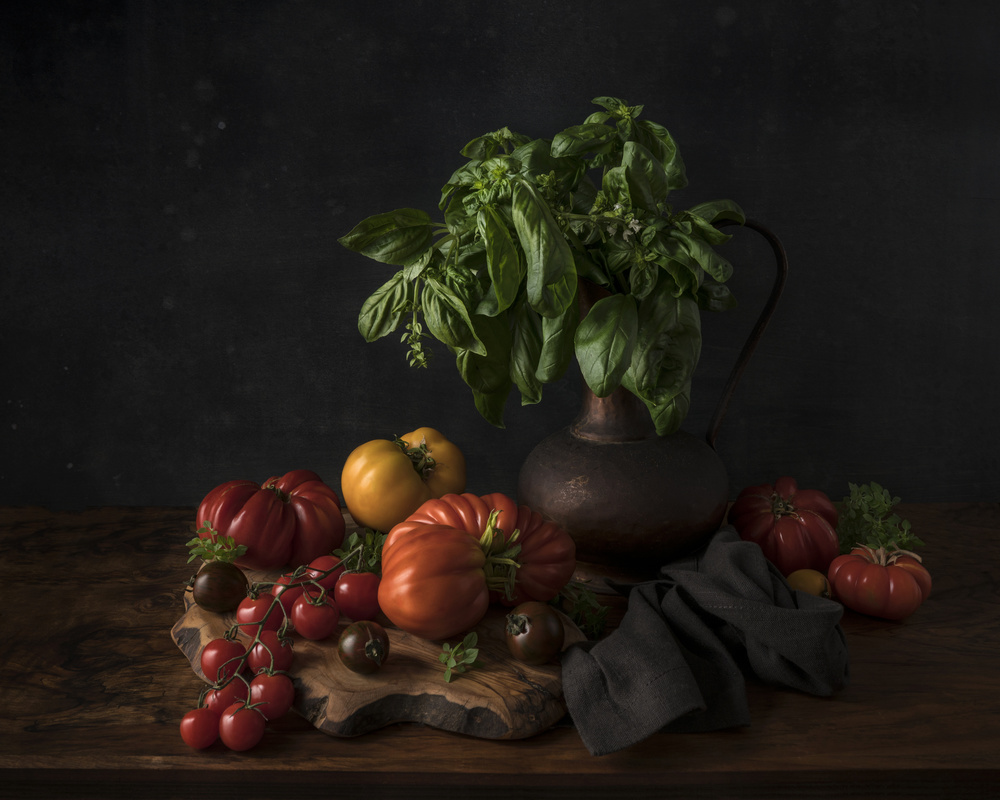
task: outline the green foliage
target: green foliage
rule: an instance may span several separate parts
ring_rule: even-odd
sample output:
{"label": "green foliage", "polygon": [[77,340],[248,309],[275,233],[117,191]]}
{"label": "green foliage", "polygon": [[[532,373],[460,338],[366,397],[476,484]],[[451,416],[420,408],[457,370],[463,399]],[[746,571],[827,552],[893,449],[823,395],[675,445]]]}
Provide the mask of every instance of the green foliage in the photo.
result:
{"label": "green foliage", "polygon": [[207,522],[196,533],[208,533],[208,538],[194,537],[185,544],[190,554],[188,563],[200,557],[206,562],[213,561],[227,562],[231,563],[246,553],[247,549],[246,545],[236,545],[233,537],[219,535],[217,531]]}
{"label": "green foliage", "polygon": [[479,651],[477,647],[478,637],[475,632],[469,632],[461,643],[454,645],[445,642],[438,660],[445,666],[443,678],[446,682],[450,682],[455,675],[463,673],[472,668],[480,666],[478,659]]}
{"label": "green foliage", "polygon": [[901,519],[893,510],[900,501],[900,497],[894,497],[877,482],[862,485],[849,483],[850,495],[843,499],[837,531],[842,552],[849,552],[854,545],[866,545],[876,549],[880,548],[909,550],[924,543],[912,533],[909,521]]}
{"label": "green foliage", "polygon": [[587,638],[593,640],[599,639],[605,629],[608,607],[599,602],[595,593],[588,587],[582,583],[574,580],[569,582],[551,602],[569,616]]}
{"label": "green foliage", "polygon": [[341,559],[341,563],[347,571],[356,572],[369,572],[380,574],[382,549],[388,534],[377,532],[371,529],[366,528],[363,533],[356,531],[351,533],[339,549],[335,550],[333,554]]}
{"label": "green foliage", "polygon": [[[548,139],[531,139],[504,128],[473,139],[460,152],[467,159],[442,186],[439,208],[444,219],[437,224],[423,211],[405,208],[369,217],[339,240],[347,248],[400,269],[365,301],[359,315],[359,332],[371,342],[404,325],[409,364],[424,367],[430,354],[423,341],[427,334],[449,348],[482,416],[501,428],[506,397],[516,387],[523,404],[540,402],[543,385],[560,379],[575,355],[588,386],[600,397],[622,385],[644,401],[660,435],[679,429],[689,407],[691,380],[701,349],[700,311],[730,310],[737,302],[726,287],[733,266],[714,249],[730,239],[714,225],[720,221],[744,222],[743,211],[730,200],[713,201],[675,212],[667,202],[670,192],[688,185],[685,168],[675,141],[665,127],[641,118],[643,105],[630,106],[617,98],[600,97],[592,101],[602,109]],[[581,321],[576,291],[581,276],[607,290],[611,296],[595,303]]]}

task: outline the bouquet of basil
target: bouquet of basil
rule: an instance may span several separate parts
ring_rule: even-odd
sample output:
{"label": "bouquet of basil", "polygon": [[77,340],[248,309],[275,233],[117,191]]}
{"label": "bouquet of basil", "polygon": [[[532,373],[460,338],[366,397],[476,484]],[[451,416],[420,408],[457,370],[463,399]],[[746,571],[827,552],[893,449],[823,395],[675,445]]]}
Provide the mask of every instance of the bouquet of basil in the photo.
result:
{"label": "bouquet of basil", "polygon": [[[665,127],[639,117],[643,107],[601,96],[592,102],[604,109],[549,139],[530,139],[504,128],[471,140],[460,152],[467,159],[444,184],[439,205],[443,220],[436,222],[424,211],[405,208],[368,217],[339,240],[345,247],[399,269],[363,303],[358,320],[360,333],[371,342],[403,327],[411,365],[427,365],[427,333],[453,352],[459,372],[472,391],[477,409],[490,423],[503,428],[503,408],[514,386],[525,405],[540,401],[543,385],[561,377],[575,355],[587,385],[601,398],[621,385],[645,402],[660,436],[677,430],[688,412],[691,381],[701,350],[700,310],[730,309],[736,302],[726,285],[733,267],[713,249],[730,238],[713,224],[722,221],[745,222],[738,205],[723,199],[675,212],[667,202],[669,192],[687,186],[684,166],[675,142]],[[581,278],[608,290],[582,317],[576,296]]]}

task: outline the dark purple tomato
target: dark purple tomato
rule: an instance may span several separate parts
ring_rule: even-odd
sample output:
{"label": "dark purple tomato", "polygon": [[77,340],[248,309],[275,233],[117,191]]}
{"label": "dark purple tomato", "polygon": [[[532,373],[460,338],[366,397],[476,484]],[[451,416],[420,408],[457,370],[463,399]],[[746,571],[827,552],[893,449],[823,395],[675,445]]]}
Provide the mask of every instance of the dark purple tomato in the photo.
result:
{"label": "dark purple tomato", "polygon": [[232,612],[247,595],[248,579],[240,568],[230,562],[210,561],[204,564],[195,577],[193,585],[193,599],[198,606],[206,610],[218,613]]}
{"label": "dark purple tomato", "polygon": [[517,606],[506,618],[505,636],[508,647],[514,658],[528,665],[540,665],[549,662],[561,651],[564,639],[564,627],[560,615],[551,605],[537,601],[528,601]]}
{"label": "dark purple tomato", "polygon": [[351,623],[342,633],[338,643],[338,654],[343,664],[354,673],[369,674],[378,671],[388,656],[390,645],[389,638],[383,627],[374,621],[365,620]]}

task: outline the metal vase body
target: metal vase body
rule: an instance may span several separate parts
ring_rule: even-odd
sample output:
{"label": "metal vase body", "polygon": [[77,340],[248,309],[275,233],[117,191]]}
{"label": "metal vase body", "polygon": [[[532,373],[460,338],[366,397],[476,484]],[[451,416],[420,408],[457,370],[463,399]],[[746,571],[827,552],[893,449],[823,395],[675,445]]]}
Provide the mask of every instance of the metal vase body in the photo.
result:
{"label": "metal vase body", "polygon": [[664,437],[657,436],[645,404],[622,387],[603,399],[595,396],[585,385],[581,413],[571,425],[542,440],[528,456],[519,474],[518,500],[563,526],[576,542],[578,561],[617,567],[625,571],[654,573],[660,566],[675,557],[698,548],[720,527],[726,511],[729,493],[728,476],[721,459],[706,442],[682,430]]}

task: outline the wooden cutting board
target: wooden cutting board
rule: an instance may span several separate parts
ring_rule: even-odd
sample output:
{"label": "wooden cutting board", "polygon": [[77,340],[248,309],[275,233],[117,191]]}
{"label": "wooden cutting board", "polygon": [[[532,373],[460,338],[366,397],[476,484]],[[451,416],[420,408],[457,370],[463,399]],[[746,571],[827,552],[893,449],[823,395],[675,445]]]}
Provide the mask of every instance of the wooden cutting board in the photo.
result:
{"label": "wooden cutting board", "polygon": [[[439,657],[442,646],[386,625],[391,651],[381,670],[371,675],[355,674],[342,665],[336,651],[339,630],[330,639],[316,643],[293,634],[294,662],[290,671],[297,692],[293,708],[324,733],[344,737],[358,736],[397,722],[411,722],[486,739],[519,739],[539,734],[561,719],[566,712],[558,663],[536,667],[521,664],[510,656],[504,637],[505,608],[492,608],[477,627],[480,666],[445,681]],[[172,637],[198,675],[205,681],[200,665],[201,651],[210,640],[223,636],[236,620],[234,614],[218,614],[204,610],[192,602],[190,591],[185,594],[185,612],[172,628]],[[566,633],[564,648],[586,637],[564,614]],[[251,580],[274,580],[278,574],[249,572]]]}

